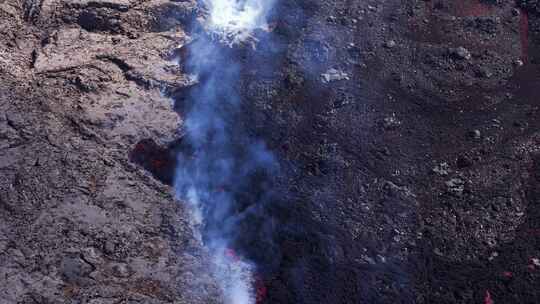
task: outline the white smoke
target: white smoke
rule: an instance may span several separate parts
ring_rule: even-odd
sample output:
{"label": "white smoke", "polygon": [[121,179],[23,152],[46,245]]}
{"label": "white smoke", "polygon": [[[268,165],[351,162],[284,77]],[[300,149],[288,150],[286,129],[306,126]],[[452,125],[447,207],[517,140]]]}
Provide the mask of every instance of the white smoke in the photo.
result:
{"label": "white smoke", "polygon": [[[202,0],[209,12],[203,28],[208,33],[203,33],[189,45],[190,51],[186,64],[187,69],[195,75],[205,75],[193,87],[188,98],[193,105],[185,118],[186,140],[193,150],[193,157],[186,158],[180,155],[175,178],[175,188],[180,199],[188,203],[193,213],[193,223],[200,228],[199,238],[212,256],[213,272],[221,288],[225,304],[253,304],[257,301],[254,286],[254,277],[255,265],[232,250],[239,233],[237,225],[241,217],[235,210],[237,193],[243,191],[242,186],[248,183],[249,176],[258,170],[272,168],[275,164],[271,154],[264,145],[240,135],[232,125],[241,100],[234,88],[240,76],[240,66],[212,39],[216,37],[227,45],[255,43],[254,31],[268,29],[267,17],[275,0]],[[241,146],[240,157],[233,139],[239,139],[246,144]]]}
{"label": "white smoke", "polygon": [[258,29],[268,31],[267,18],[268,14],[274,3],[274,0],[204,0],[205,5],[207,6],[210,14],[206,25],[209,30],[219,35],[222,40],[232,44],[243,42],[247,40],[254,39],[253,32]]}
{"label": "white smoke", "polygon": [[213,261],[217,278],[221,283],[222,290],[224,297],[224,303],[229,304],[250,304],[256,302],[253,289],[253,266],[240,258],[227,253],[229,249],[222,246],[214,250]]}
{"label": "white smoke", "polygon": [[[220,237],[211,239],[205,246],[210,249],[212,257],[212,270],[220,286],[224,299],[224,304],[252,304],[256,302],[255,292],[253,286],[253,272],[254,266],[248,261],[244,260],[227,246],[227,240]],[[190,187],[185,198],[190,207],[192,218],[192,223],[197,227],[202,227],[204,219],[203,211],[204,207],[199,197],[199,192],[196,188]],[[199,230],[195,235],[198,240],[202,242],[202,237]]]}

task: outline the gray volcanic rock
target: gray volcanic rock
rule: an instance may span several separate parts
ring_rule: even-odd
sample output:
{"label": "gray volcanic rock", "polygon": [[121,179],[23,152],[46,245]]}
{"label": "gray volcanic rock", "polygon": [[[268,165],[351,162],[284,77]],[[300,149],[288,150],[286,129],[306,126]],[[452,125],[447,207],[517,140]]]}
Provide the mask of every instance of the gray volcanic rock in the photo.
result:
{"label": "gray volcanic rock", "polygon": [[[416,1],[337,1],[282,2],[276,18],[276,49],[284,50],[276,61],[254,52],[244,63],[263,68],[245,78],[245,100],[252,105],[246,116],[254,134],[264,137],[279,156],[285,177],[280,180],[282,202],[271,215],[282,220],[275,233],[279,250],[275,262],[278,270],[270,276],[269,303],[489,303],[535,303],[539,301],[540,272],[531,260],[539,256],[538,161],[540,130],[538,89],[540,85],[538,15],[532,13],[535,1],[528,1],[528,11],[512,12],[519,6],[513,1]],[[347,73],[349,80],[321,83],[320,76],[331,68]],[[386,42],[397,41],[391,49]],[[525,64],[515,65],[517,59]]]}
{"label": "gray volcanic rock", "polygon": [[161,93],[168,88],[182,86],[185,80],[175,63],[168,60],[169,53],[187,38],[179,23],[165,26],[156,23],[163,13],[163,6],[193,6],[191,2],[171,3],[164,1],[95,1],[3,1],[0,6],[0,303],[214,303],[218,292],[208,274],[205,253],[194,236],[187,211],[174,199],[172,190],[129,161],[128,153],[139,140],[151,139],[160,144],[177,139],[181,119],[172,109],[172,102]]}

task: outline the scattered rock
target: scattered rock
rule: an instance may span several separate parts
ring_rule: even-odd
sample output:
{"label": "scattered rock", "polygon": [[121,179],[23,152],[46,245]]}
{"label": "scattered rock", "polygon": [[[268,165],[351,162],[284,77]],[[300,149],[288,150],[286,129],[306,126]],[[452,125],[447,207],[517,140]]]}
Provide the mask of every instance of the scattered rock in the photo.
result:
{"label": "scattered rock", "polygon": [[111,240],[107,240],[104,245],[104,249],[105,253],[109,254],[113,254],[115,251],[116,245]]}
{"label": "scattered rock", "polygon": [[382,263],[386,263],[387,260],[385,256],[378,254],[376,257],[379,262]]}
{"label": "scattered rock", "polygon": [[488,258],[489,261],[491,261],[495,259],[495,258],[499,256],[499,253],[495,251],[493,252],[492,252]]}
{"label": "scattered rock", "polygon": [[432,169],[432,171],[442,176],[446,176],[449,174],[450,168],[448,164],[449,163],[444,162],[436,166]]}
{"label": "scattered rock", "polygon": [[321,74],[322,80],[325,83],[342,80],[349,80],[349,75],[343,71],[332,68],[325,73]]}
{"label": "scattered rock", "polygon": [[383,126],[386,130],[390,130],[397,129],[402,123],[396,116],[394,112],[391,116],[384,118],[383,122]]}
{"label": "scattered rock", "polygon": [[363,255],[359,258],[361,258],[361,262],[364,264],[375,265],[376,263],[376,261],[372,258],[366,255]]}
{"label": "scattered rock", "polygon": [[474,139],[480,139],[481,137],[481,131],[477,129],[470,131],[468,135],[470,135],[468,136]]}
{"label": "scattered rock", "polygon": [[475,74],[477,77],[484,78],[490,78],[493,76],[493,72],[487,67],[481,67],[479,68],[478,68]]}
{"label": "scattered rock", "polygon": [[130,276],[131,275],[131,271],[127,264],[123,263],[115,263],[117,264],[113,264],[111,268],[112,272],[113,275],[120,278],[126,278]]}
{"label": "scattered rock", "polygon": [[470,60],[472,57],[471,53],[466,48],[462,47],[456,47],[458,48],[453,48],[449,49],[450,55],[457,59],[464,60]]}
{"label": "scattered rock", "polygon": [[77,284],[81,284],[91,271],[92,271],[93,267],[78,257],[65,257],[61,263],[61,272],[64,278],[67,282]]}
{"label": "scattered rock", "polygon": [[84,260],[93,265],[98,265],[102,263],[103,261],[99,250],[93,247],[88,247],[90,248],[86,248],[83,250],[83,254]]}
{"label": "scattered rock", "polygon": [[462,179],[458,178],[453,178],[445,182],[445,184],[447,187],[448,192],[460,195],[463,193],[464,189],[465,182]]}
{"label": "scattered rock", "polygon": [[398,44],[393,40],[388,40],[390,41],[385,42],[384,46],[389,49],[395,48],[394,47]]}

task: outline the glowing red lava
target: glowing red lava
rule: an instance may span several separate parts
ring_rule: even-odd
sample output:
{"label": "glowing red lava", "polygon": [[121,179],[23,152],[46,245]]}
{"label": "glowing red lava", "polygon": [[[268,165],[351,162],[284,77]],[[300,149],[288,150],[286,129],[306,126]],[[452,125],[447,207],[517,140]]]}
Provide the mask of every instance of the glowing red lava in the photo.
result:
{"label": "glowing red lava", "polygon": [[255,281],[256,299],[256,304],[262,304],[267,294],[267,289],[262,278],[258,277],[257,277]]}
{"label": "glowing red lava", "polygon": [[136,144],[134,151],[135,150],[137,152],[142,152],[146,151],[145,145],[141,143],[140,143]]}
{"label": "glowing red lava", "polygon": [[[258,275],[254,275],[254,283],[255,294],[256,304],[262,304],[264,301],[266,297],[267,293],[267,289],[262,278]],[[236,263],[240,261],[241,259],[232,248],[228,248],[226,249],[225,250],[225,255]]]}
{"label": "glowing red lava", "polygon": [[163,160],[157,159],[153,159],[151,162],[153,167],[157,169],[159,169],[165,166],[166,162]]}
{"label": "glowing red lava", "polygon": [[493,301],[490,293],[489,290],[486,290],[484,300],[484,304],[494,304],[494,301]]}
{"label": "glowing red lava", "polygon": [[225,255],[229,258],[235,262],[239,262],[240,260],[240,258],[233,249],[228,248],[226,249],[225,250]]}

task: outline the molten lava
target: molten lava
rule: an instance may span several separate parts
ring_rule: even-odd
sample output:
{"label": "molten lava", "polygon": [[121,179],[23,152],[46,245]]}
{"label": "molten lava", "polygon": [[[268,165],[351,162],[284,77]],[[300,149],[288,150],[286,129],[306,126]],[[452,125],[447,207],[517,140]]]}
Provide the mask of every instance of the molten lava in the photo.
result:
{"label": "molten lava", "polygon": [[484,304],[494,304],[494,301],[493,301],[490,293],[489,290],[486,290],[484,300]]}
{"label": "molten lava", "polygon": [[227,248],[225,251],[225,255],[236,263],[239,262],[240,262],[240,258],[233,249]]}
{"label": "molten lava", "polygon": [[267,293],[267,289],[262,278],[258,277],[257,277],[255,281],[256,299],[256,304],[261,304],[263,303],[265,298],[266,298]]}
{"label": "molten lava", "polygon": [[[258,304],[262,304],[264,301],[267,295],[268,291],[263,279],[260,275],[255,274],[254,277],[253,283],[253,287],[255,291],[255,303]],[[225,249],[225,256],[229,258],[235,263],[240,263],[241,261],[241,257],[237,254],[235,250],[230,248],[226,248],[228,249]]]}

